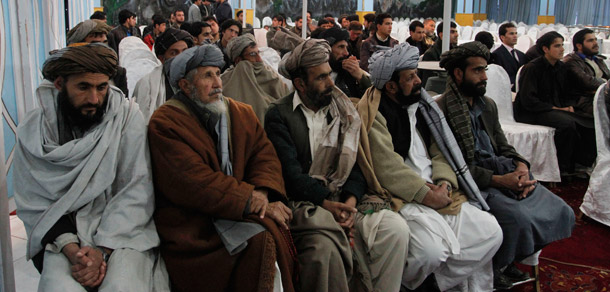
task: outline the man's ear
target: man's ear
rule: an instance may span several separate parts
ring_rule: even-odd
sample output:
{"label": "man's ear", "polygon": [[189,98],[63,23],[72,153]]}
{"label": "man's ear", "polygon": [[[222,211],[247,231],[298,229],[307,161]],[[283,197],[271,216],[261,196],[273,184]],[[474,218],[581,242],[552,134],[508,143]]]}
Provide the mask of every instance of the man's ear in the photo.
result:
{"label": "man's ear", "polygon": [[398,92],[398,86],[396,82],[392,81],[388,81],[384,86],[387,93],[394,95]]}
{"label": "man's ear", "polygon": [[301,92],[305,91],[306,87],[305,81],[300,77],[298,77],[293,80],[293,83],[296,89],[300,92]]}
{"label": "man's ear", "polygon": [[453,72],[455,78],[456,84],[460,85],[462,82],[464,78],[464,72],[459,68],[455,68],[454,67]]}
{"label": "man's ear", "polygon": [[55,87],[57,90],[61,91],[64,86],[64,79],[61,75],[60,77],[57,77],[53,83]]}
{"label": "man's ear", "polygon": [[179,80],[178,85],[183,92],[187,95],[190,96],[191,92],[191,88],[190,84],[188,80],[183,78]]}

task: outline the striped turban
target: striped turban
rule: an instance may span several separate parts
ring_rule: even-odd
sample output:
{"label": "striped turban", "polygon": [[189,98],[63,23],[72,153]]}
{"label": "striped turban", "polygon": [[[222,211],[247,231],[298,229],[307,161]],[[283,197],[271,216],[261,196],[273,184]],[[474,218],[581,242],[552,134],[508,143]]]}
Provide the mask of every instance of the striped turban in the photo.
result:
{"label": "striped turban", "polygon": [[117,70],[118,58],[115,52],[111,48],[104,44],[100,43],[86,44],[81,46],[67,47],[60,50],[56,51],[47,59],[43,65],[42,73],[44,78],[53,82],[58,77],[86,73],[101,73],[107,75],[111,78],[116,74]]}
{"label": "striped turban", "polygon": [[417,47],[409,45],[408,43],[403,43],[390,49],[385,47],[380,47],[380,50],[374,53],[369,60],[369,69],[373,85],[378,89],[382,89],[391,78],[394,72],[406,69],[417,69],[419,58],[419,51]]}
{"label": "striped turban", "polygon": [[78,24],[70,30],[67,34],[67,43],[68,45],[81,42],[84,42],[86,37],[91,34],[107,34],[111,31],[111,27],[104,22],[100,20],[92,20],[88,19]]}
{"label": "striped turban", "polygon": [[279,73],[283,76],[289,79],[301,68],[307,68],[317,66],[326,62],[328,62],[331,50],[330,46],[326,40],[316,39],[309,39],[296,46],[292,52],[286,54],[283,58],[279,65]]}

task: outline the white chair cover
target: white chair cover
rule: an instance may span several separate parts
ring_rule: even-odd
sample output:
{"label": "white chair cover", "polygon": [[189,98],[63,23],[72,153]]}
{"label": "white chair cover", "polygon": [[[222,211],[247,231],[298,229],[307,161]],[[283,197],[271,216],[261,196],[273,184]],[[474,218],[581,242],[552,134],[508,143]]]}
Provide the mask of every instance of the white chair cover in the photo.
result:
{"label": "white chair cover", "polygon": [[610,226],[610,131],[610,126],[609,117],[605,102],[608,97],[604,92],[606,84],[599,86],[594,99],[594,110],[595,130],[597,145],[597,157],[595,165],[589,181],[589,186],[583,200],[580,210],[589,217],[606,225]]}
{"label": "white chair cover", "polygon": [[538,37],[540,33],[540,30],[536,27],[532,27],[527,31],[527,35],[533,40],[537,40]]}
{"label": "white chair cover", "polygon": [[539,37],[547,33],[552,31],[556,31],[556,29],[552,26],[548,26],[544,28],[540,31],[540,32],[538,36]]}
{"label": "white chair cover", "polygon": [[490,33],[492,31],[497,32],[498,30],[498,24],[496,23],[492,23],[489,25],[489,29]]}
{"label": "white chair cover", "polygon": [[267,16],[263,18],[262,23],[263,26],[267,25],[272,26],[272,19],[268,16]]}
{"label": "white chair cover", "polygon": [[530,162],[530,170],[534,177],[540,181],[553,182],[560,182],[560,176],[554,139],[555,128],[519,123],[515,121],[513,115],[512,95],[510,88],[510,80],[508,75],[502,67],[491,63],[488,67],[487,75],[488,79],[486,95],[491,98],[496,102],[498,109],[498,113],[501,126],[509,143],[514,146],[517,152]]}
{"label": "white chair cover", "polygon": [[518,37],[522,36],[526,34],[526,27],[524,26],[519,26],[518,28],[517,26],[517,31]]}
{"label": "white chair cover", "polygon": [[410,35],[408,26],[403,26],[399,28],[398,29],[398,39],[399,43],[402,43],[406,41],[406,40],[409,36]]}
{"label": "white chair cover", "polygon": [[523,52],[524,53],[532,47],[535,43],[529,35],[523,35],[519,37],[518,36],[517,43],[515,46],[515,48]]}
{"label": "white chair cover", "polygon": [[161,65],[161,63],[155,55],[141,39],[137,37],[132,36],[122,39],[119,45],[119,65],[125,68],[126,70],[127,81],[129,93],[129,99],[133,95],[134,87],[141,78],[149,73],[156,67]]}
{"label": "white chair cover", "polygon": [[[260,55],[264,63],[271,67],[277,74],[278,68],[281,58],[277,51],[275,49],[268,47],[259,47]],[[291,92],[293,89],[292,81],[284,77],[278,73],[280,78],[288,87]]]}
{"label": "white chair cover", "polygon": [[256,42],[259,48],[266,47],[268,46],[267,41],[266,35],[268,31],[263,28],[255,28],[254,31]]}
{"label": "white chair cover", "polygon": [[261,20],[260,22],[259,18],[255,17],[253,19],[253,28],[258,29],[256,28],[261,28]]}
{"label": "white chair cover", "polygon": [[472,36],[473,28],[470,26],[464,26],[461,33],[460,32],[459,39],[463,40],[467,40],[467,41],[471,40]]}

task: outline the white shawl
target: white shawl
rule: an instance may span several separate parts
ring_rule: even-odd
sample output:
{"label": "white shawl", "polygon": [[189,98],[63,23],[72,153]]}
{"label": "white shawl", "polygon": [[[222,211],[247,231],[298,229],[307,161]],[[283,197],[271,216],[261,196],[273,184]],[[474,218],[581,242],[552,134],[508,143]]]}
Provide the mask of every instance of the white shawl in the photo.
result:
{"label": "white shawl", "polygon": [[58,145],[57,100],[58,92],[51,82],[43,81],[37,91],[40,107],[30,112],[19,126],[15,150],[14,171],[15,198],[18,215],[23,221],[28,235],[27,258],[31,258],[43,249],[41,240],[61,216],[76,211],[77,234],[82,246],[104,246],[112,249],[128,248],[143,252],[159,245],[159,240],[152,218],[154,207],[154,197],[149,155],[146,137],[146,124],[136,104],[125,99],[119,89],[113,86],[109,90],[107,109],[102,122],[86,132],[82,138],[72,140],[62,145]]}
{"label": "white shawl", "polygon": [[142,77],[137,83],[134,89],[132,97],[138,104],[147,124],[155,110],[165,103],[168,97],[166,97],[166,87],[165,77],[163,73],[164,65],[159,65],[153,69],[150,73]]}

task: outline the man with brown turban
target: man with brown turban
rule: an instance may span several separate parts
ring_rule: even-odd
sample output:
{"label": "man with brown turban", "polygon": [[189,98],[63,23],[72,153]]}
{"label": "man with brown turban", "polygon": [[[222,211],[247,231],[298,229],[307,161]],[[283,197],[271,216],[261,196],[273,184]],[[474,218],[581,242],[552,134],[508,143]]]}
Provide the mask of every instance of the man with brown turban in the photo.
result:
{"label": "man with brown turban", "polygon": [[509,289],[514,281],[521,281],[530,277],[514,266],[513,262],[522,260],[536,253],[533,265],[537,263],[537,252],[550,243],[570,236],[574,225],[575,217],[571,208],[560,198],[538,183],[529,172],[529,163],[508,143],[499,123],[497,106],[492,99],[484,96],[487,77],[485,71],[490,56],[489,49],[479,42],[475,41],[464,44],[442,54],[439,65],[448,71],[447,88],[445,92],[437,101],[447,120],[475,182],[489,207],[489,212],[495,216],[502,229],[504,237],[502,244],[493,259],[494,273],[494,286],[498,289]]}
{"label": "man with brown turban", "polygon": [[137,104],[124,98],[117,88],[109,85],[109,79],[116,73],[117,57],[112,49],[102,44],[89,44],[81,46],[65,48],[50,56],[44,64],[42,72],[45,79],[37,90],[41,108],[33,110],[19,126],[14,165],[15,198],[19,215],[26,227],[28,238],[27,256],[41,273],[39,291],[153,291],[169,291],[166,272],[155,250],[160,243],[152,217],[154,209],[153,186],[146,137],[146,126]]}
{"label": "man with brown turban", "polygon": [[280,72],[287,78],[291,78],[296,91],[269,106],[265,119],[265,129],[280,158],[283,174],[294,215],[291,225],[300,264],[300,291],[399,291],[401,279],[406,260],[409,231],[405,221],[389,208],[391,198],[387,196],[380,197],[377,193],[368,192],[367,180],[356,163],[361,123],[359,115],[351,101],[333,82],[330,76],[332,70],[328,62],[331,49],[326,40],[309,39],[298,46],[282,60]]}
{"label": "man with brown turban", "polygon": [[221,75],[225,94],[237,100],[245,103],[251,105],[258,118],[261,123],[263,122],[265,113],[270,103],[279,99],[289,93],[289,89],[274,70],[263,62],[254,36],[249,33],[231,39],[227,47],[229,57],[235,65],[230,67]]}
{"label": "man with brown turban", "polygon": [[155,183],[156,204],[155,219],[161,240],[161,253],[166,263],[174,291],[294,291],[293,282],[295,253],[287,226],[293,213],[285,204],[286,196],[280,163],[274,149],[251,107],[223,95],[219,69],[224,65],[223,54],[215,45],[207,44],[188,49],[172,60],[169,77],[172,84],[180,90],[151,116],[148,130]]}

